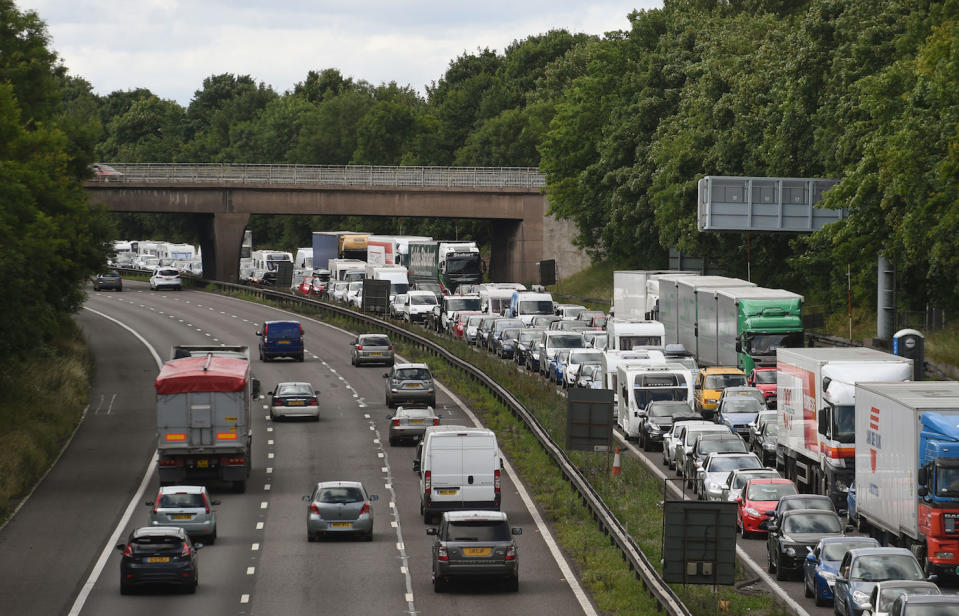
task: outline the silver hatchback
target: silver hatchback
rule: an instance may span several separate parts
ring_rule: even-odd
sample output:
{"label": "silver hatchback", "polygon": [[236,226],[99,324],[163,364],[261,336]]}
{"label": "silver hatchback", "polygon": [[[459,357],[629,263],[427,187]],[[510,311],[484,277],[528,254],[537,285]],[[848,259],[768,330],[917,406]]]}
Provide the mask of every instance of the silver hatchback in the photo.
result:
{"label": "silver hatchback", "polygon": [[303,500],[309,502],[307,513],[307,541],[315,541],[321,537],[337,534],[357,535],[367,541],[371,541],[373,537],[374,514],[371,503],[379,499],[376,495],[369,495],[360,481],[327,481],[318,483],[311,495],[304,496]]}
{"label": "silver hatchback", "polygon": [[436,402],[435,385],[428,366],[424,363],[408,363],[406,364],[397,364],[387,373],[383,375],[386,380],[385,391],[386,405],[391,408],[405,402],[419,403],[434,407]]}
{"label": "silver hatchback", "polygon": [[366,364],[382,363],[390,366],[394,364],[394,353],[393,346],[388,336],[381,334],[362,334],[351,342],[351,363],[355,366]]}
{"label": "silver hatchback", "polygon": [[149,518],[149,524],[153,527],[165,527],[172,526],[181,528],[193,538],[201,539],[204,544],[214,544],[217,536],[216,514],[212,507],[220,504],[220,501],[211,500],[206,488],[202,486],[180,485],[161,487],[154,501],[146,501],[146,505],[152,507]]}
{"label": "silver hatchback", "polygon": [[389,432],[389,445],[394,445],[404,440],[410,440],[419,441],[424,435],[427,427],[440,425],[440,418],[434,412],[433,408],[428,406],[401,406],[391,415],[386,415],[390,423]]}
{"label": "silver hatchback", "polygon": [[519,591],[519,569],[517,547],[513,536],[522,534],[522,528],[510,528],[506,513],[493,511],[456,511],[445,512],[438,527],[426,529],[427,534],[435,536],[432,547],[432,579],[435,592],[444,592],[450,580],[456,578],[476,578],[501,579],[507,582],[510,591]]}

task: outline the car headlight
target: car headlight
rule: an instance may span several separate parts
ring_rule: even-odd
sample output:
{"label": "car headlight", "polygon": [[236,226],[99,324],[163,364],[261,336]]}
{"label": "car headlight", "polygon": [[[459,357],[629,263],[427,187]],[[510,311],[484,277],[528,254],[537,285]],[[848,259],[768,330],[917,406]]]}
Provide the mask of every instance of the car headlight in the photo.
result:
{"label": "car headlight", "polygon": [[788,546],[784,548],[784,553],[789,556],[792,557],[796,555],[796,550],[793,546]]}
{"label": "car headlight", "polygon": [[862,605],[868,603],[869,599],[869,595],[859,590],[855,590],[852,594],[853,601],[858,604]]}
{"label": "car headlight", "polygon": [[953,552],[935,552],[935,556],[936,558],[947,559],[952,559],[955,557],[954,556]]}
{"label": "car headlight", "polygon": [[759,517],[761,515],[759,511],[754,508],[750,507],[746,507],[748,508],[745,508],[745,513],[751,516]]}
{"label": "car headlight", "polygon": [[661,429],[658,425],[653,423],[649,423],[648,426],[650,432],[653,433],[659,432],[662,430]]}
{"label": "car headlight", "polygon": [[716,482],[707,482],[707,490],[711,492],[719,492],[723,489],[724,485],[720,483]]}
{"label": "car headlight", "polygon": [[763,449],[766,451],[775,451],[776,447],[776,443],[771,443],[765,442],[767,443],[763,443]]}

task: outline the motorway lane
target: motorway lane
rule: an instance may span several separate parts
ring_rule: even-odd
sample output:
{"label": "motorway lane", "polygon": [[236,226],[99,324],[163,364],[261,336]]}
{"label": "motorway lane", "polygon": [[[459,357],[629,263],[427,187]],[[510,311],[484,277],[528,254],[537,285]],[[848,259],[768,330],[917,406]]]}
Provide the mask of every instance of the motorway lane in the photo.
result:
{"label": "motorway lane", "polygon": [[[408,612],[410,604],[390,511],[383,467],[390,467],[399,517],[408,553],[415,609],[421,613],[456,611],[477,614],[504,610],[553,611],[561,614],[582,612],[509,482],[504,480],[504,506],[514,525],[524,526],[526,533],[520,540],[522,581],[520,595],[465,586],[451,594],[433,595],[429,579],[429,543],[419,513],[415,476],[409,469],[413,448],[393,448],[372,442],[376,431],[385,429],[382,368],[354,368],[349,365],[347,346],[350,335],[303,320],[308,349],[321,357],[304,362],[255,362],[254,372],[268,390],[279,380],[311,380],[323,393],[323,417],[319,423],[282,423],[272,426],[258,416],[253,448],[265,456],[273,452],[271,479],[254,457],[254,468],[265,473],[262,485],[252,480],[247,495],[216,495],[225,501],[218,510],[221,524],[236,507],[254,511],[264,501],[268,507],[252,517],[244,514],[249,527],[221,531],[221,540],[201,553],[201,597],[210,582],[211,558],[231,536],[248,551],[232,552],[222,567],[215,565],[213,585],[239,613],[292,612],[318,605],[347,611]],[[135,293],[137,286],[128,285],[132,293],[98,296],[90,300],[132,322],[161,322],[175,330],[160,345],[165,351],[180,333],[201,334],[205,341],[255,345],[254,324],[269,318],[284,318],[279,311],[259,305],[201,293]],[[346,468],[382,498],[374,507],[377,523],[374,543],[336,541],[309,545],[305,539],[305,505],[300,499],[315,480],[343,476],[336,468]],[[116,573],[108,569],[91,598],[98,607],[85,613],[112,613],[126,603],[116,593]],[[446,408],[444,422],[469,423],[441,393],[438,407]],[[252,553],[250,539],[260,538],[256,557]],[[369,593],[369,580],[374,580],[379,592]],[[155,604],[168,602],[149,600],[149,612]],[[238,603],[245,593],[250,605]],[[255,522],[265,523],[257,535]],[[254,573],[244,580],[248,566]]]}

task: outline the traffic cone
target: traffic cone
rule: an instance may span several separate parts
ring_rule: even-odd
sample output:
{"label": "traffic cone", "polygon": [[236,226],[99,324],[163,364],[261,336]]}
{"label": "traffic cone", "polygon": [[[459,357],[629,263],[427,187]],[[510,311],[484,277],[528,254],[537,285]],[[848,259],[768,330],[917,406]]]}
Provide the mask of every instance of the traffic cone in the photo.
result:
{"label": "traffic cone", "polygon": [[615,452],[613,460],[613,465],[611,471],[611,477],[615,477],[621,474],[621,468],[620,453],[618,445],[615,449]]}

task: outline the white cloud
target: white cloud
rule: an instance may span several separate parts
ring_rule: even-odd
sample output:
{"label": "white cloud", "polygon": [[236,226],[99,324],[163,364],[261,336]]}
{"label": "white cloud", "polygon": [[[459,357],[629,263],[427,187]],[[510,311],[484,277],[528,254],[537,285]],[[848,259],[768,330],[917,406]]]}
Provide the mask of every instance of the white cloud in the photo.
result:
{"label": "white cloud", "polygon": [[558,28],[595,34],[628,27],[627,14],[634,9],[661,7],[661,0],[602,0],[586,3],[569,0],[508,2],[504,0],[489,0],[485,2],[386,0],[329,1],[289,0],[279,3],[256,0],[132,0],[17,0],[20,10],[35,10],[48,25],[53,46],[71,72],[88,80],[99,94],[142,87],[186,105],[207,76],[225,72],[248,74],[282,92],[304,79],[308,71],[334,67],[347,76],[377,84],[392,81],[423,91],[430,82],[440,79],[451,61],[463,53],[487,47],[501,52],[510,42]]}

